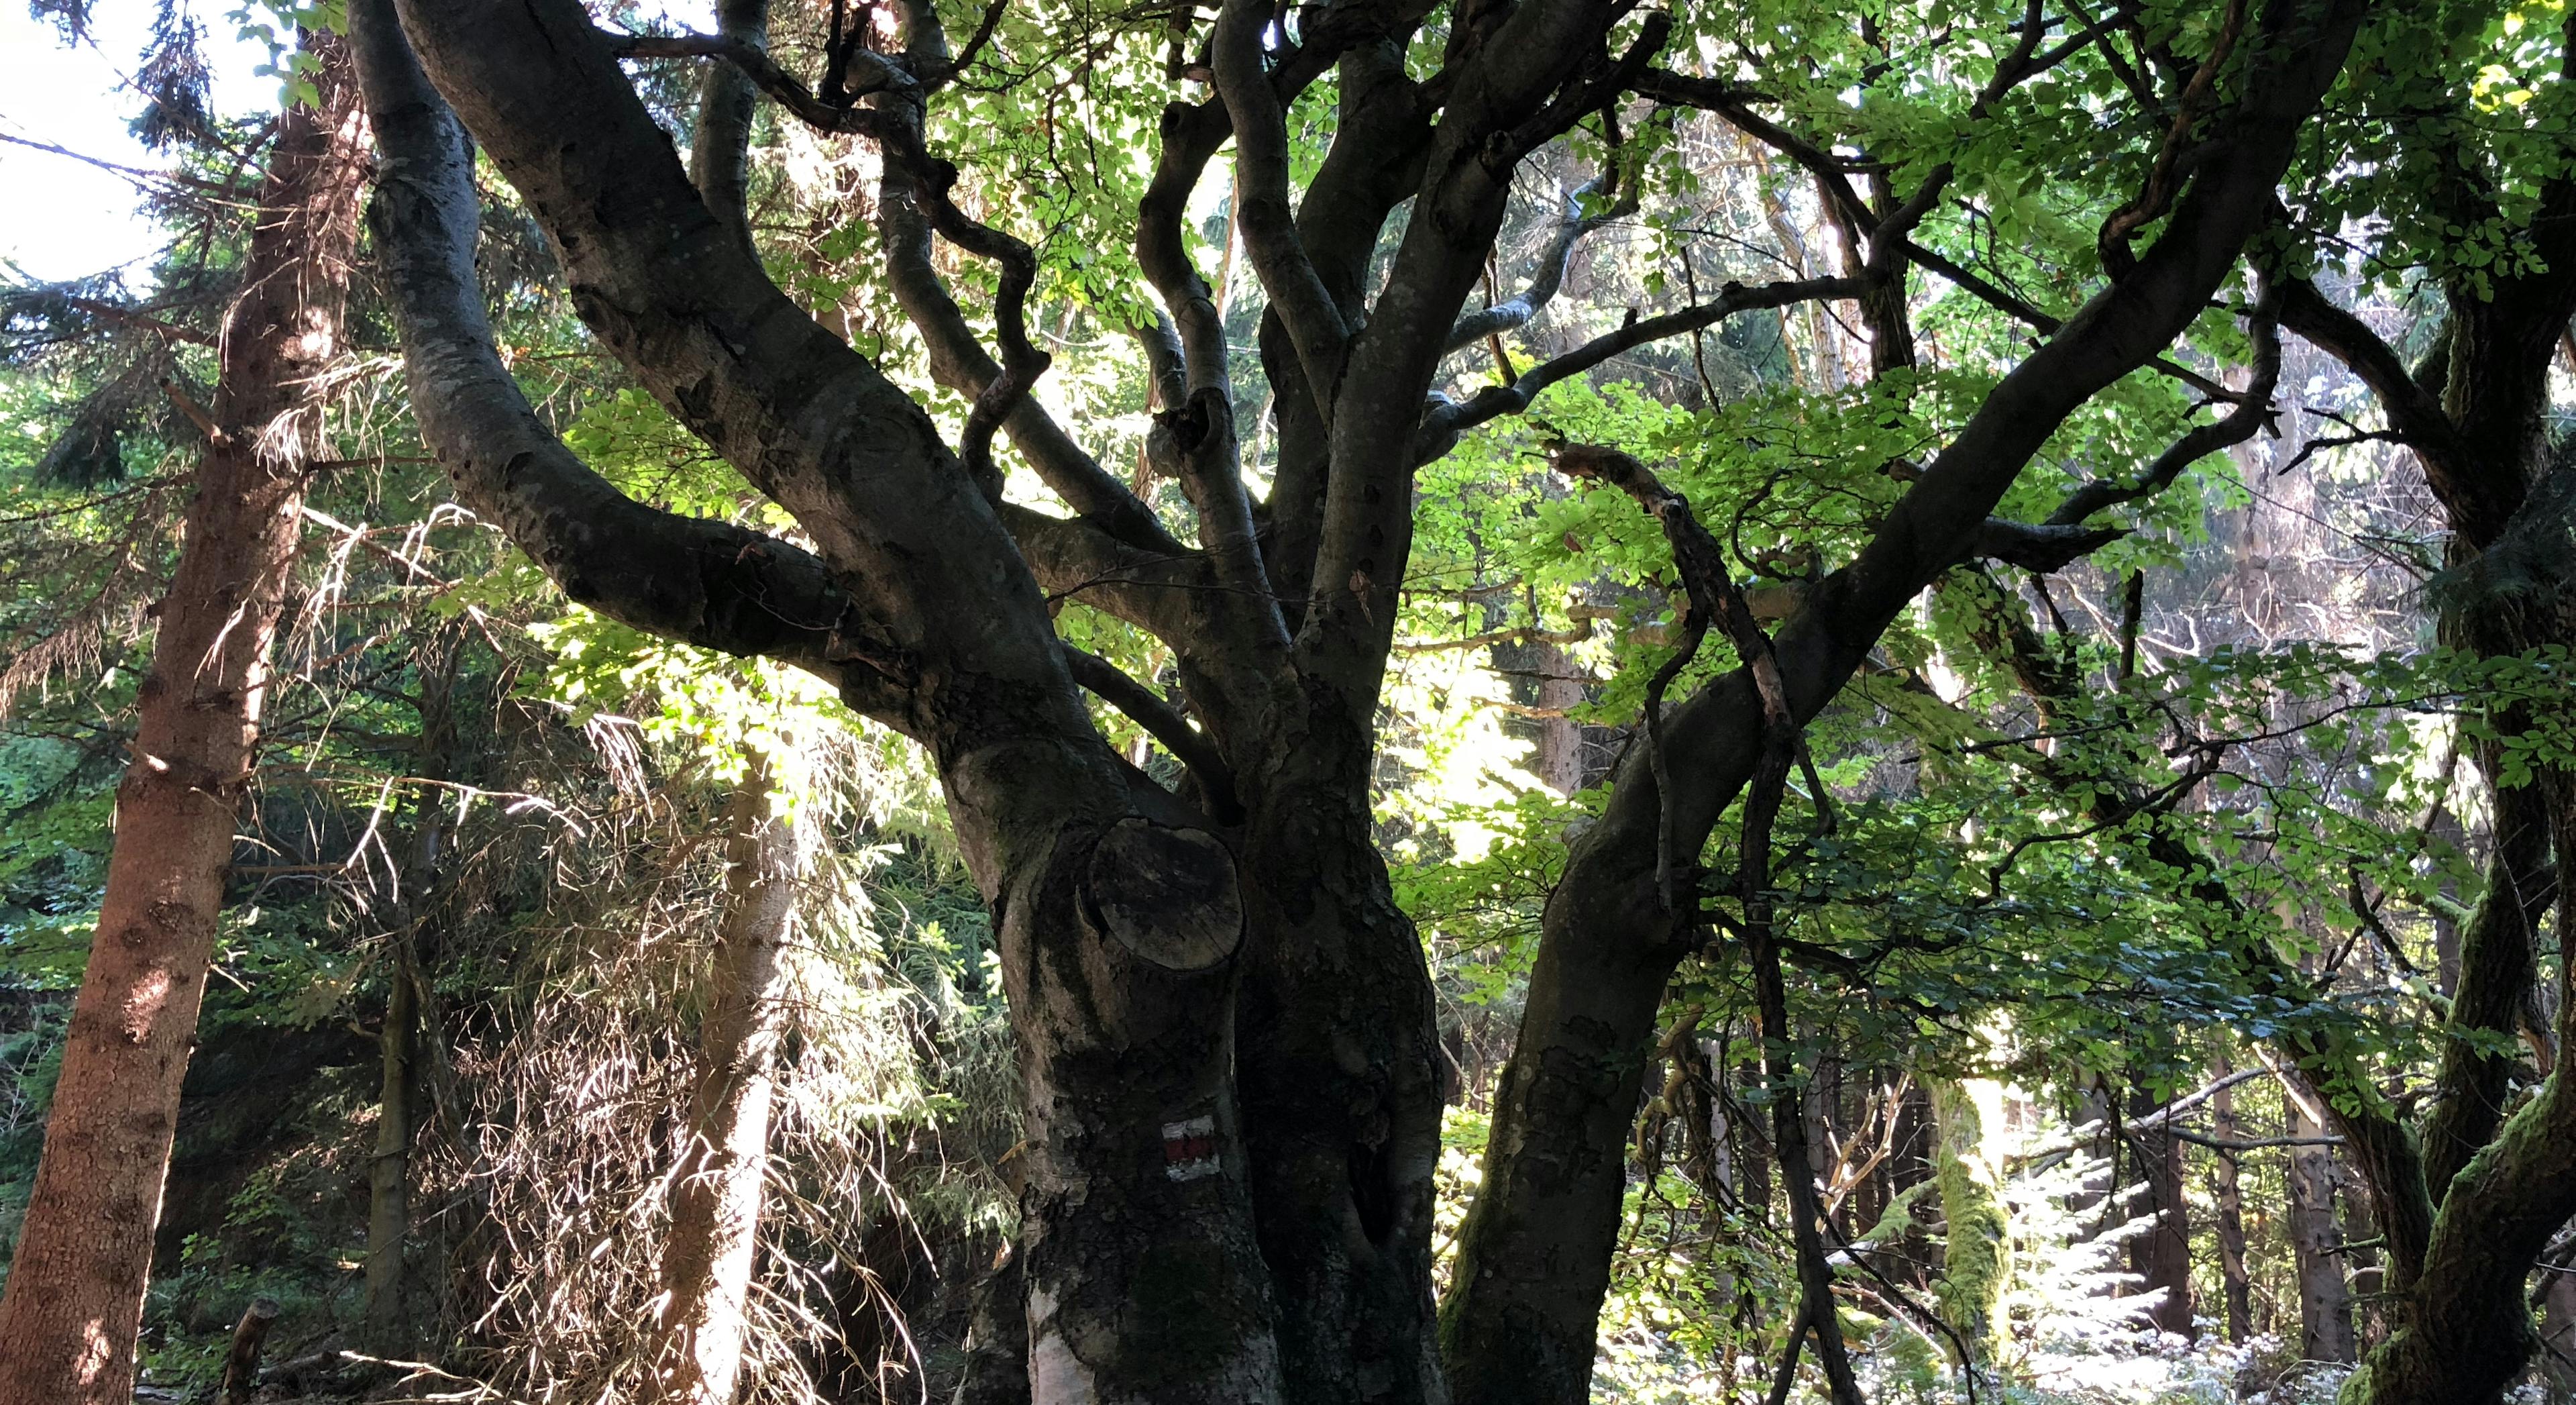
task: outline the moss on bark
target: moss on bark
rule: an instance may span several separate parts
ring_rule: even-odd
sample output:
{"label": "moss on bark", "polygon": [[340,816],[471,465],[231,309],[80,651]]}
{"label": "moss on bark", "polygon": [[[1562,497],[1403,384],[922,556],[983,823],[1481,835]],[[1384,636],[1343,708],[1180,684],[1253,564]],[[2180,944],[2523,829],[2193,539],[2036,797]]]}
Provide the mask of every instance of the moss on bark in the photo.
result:
{"label": "moss on bark", "polygon": [[1943,1278],[1937,1291],[1960,1340],[1978,1355],[1990,1355],[1990,1342],[2004,1324],[2004,1300],[2011,1276],[2011,1224],[2002,1193],[2001,1156],[1995,1140],[2003,1125],[2002,1086],[1996,1079],[1956,1079],[1928,1079],[1935,1117],[1934,1180],[1938,1188],[1946,1225]]}

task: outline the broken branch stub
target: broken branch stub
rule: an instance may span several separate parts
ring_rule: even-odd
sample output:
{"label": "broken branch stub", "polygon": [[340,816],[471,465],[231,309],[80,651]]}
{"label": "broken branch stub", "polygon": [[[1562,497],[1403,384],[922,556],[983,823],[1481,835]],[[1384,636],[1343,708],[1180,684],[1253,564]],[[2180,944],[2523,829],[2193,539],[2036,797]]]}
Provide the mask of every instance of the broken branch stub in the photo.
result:
{"label": "broken branch stub", "polygon": [[1207,970],[1229,959],[1240,946],[1245,917],[1235,862],[1223,843],[1212,833],[1130,817],[1113,824],[1094,850],[1084,882],[1087,916],[1101,933],[1136,956],[1166,970],[1187,973]]}

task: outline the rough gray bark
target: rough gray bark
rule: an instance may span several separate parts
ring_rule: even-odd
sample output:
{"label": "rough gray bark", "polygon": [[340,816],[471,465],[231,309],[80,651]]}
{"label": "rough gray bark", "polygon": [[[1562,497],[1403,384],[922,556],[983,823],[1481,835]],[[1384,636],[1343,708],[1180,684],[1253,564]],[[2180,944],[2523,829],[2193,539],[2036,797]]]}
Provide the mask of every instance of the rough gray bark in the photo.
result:
{"label": "rough gray bark", "polygon": [[[2213,1207],[2224,1299],[2226,1340],[2232,1345],[2244,1345],[2253,1336],[2252,1283],[2248,1265],[2240,1166],[2234,1150],[2218,1149],[2212,1169]],[[2240,1140],[2240,1131],[2234,1108],[2232,1088],[2222,1086],[2212,1099],[2212,1134],[2219,1141]],[[2222,1081],[2231,1073],[2224,1052],[2212,1061],[2212,1079]]]}
{"label": "rough gray bark", "polygon": [[[2301,1360],[2348,1364],[2358,1360],[2350,1292],[2346,1277],[2336,1210],[2337,1178],[2331,1146],[2306,1144],[2291,1148],[2288,1184],[2287,1226],[2299,1290]],[[2289,1133],[2304,1142],[2322,1138],[2326,1130],[2293,1104]]]}
{"label": "rough gray bark", "polygon": [[[1597,49],[1612,6],[1552,0],[1470,17],[1436,127],[1399,55],[1419,11],[1372,3],[1333,7],[1302,24],[1303,45],[1268,59],[1244,51],[1266,11],[1228,7],[1218,100],[1167,114],[1162,168],[1140,214],[1139,253],[1165,294],[1181,347],[1152,451],[1200,507],[1201,543],[1182,548],[1025,401],[994,394],[1013,377],[1012,246],[945,205],[941,167],[919,145],[921,106],[954,71],[927,8],[909,8],[900,81],[857,108],[833,109],[742,45],[690,40],[661,51],[726,54],[798,116],[876,137],[889,153],[888,267],[944,381],[968,390],[1079,515],[1067,520],[989,504],[994,477],[972,449],[953,459],[862,359],[797,319],[692,199],[608,60],[615,48],[560,6],[404,10],[428,67],[563,249],[581,312],[650,390],[804,523],[817,551],[655,513],[617,497],[542,432],[492,359],[471,283],[460,149],[427,85],[409,76],[387,102],[425,114],[380,202],[425,432],[461,485],[579,599],[654,632],[799,662],[928,745],[941,764],[958,830],[1000,921],[1034,1139],[1022,1249],[1034,1398],[1438,1400],[1444,1395],[1429,1339],[1429,1224],[1440,1098],[1427,972],[1368,838],[1366,802],[1374,707],[1408,541],[1412,432],[1445,329],[1497,228],[1513,161],[1581,113],[1546,102]],[[1163,259],[1180,199],[1229,133],[1237,137],[1247,251],[1294,330],[1316,448],[1266,514],[1270,540],[1303,539],[1275,576],[1242,502],[1221,343],[1196,275]],[[1240,820],[1144,784],[1091,735],[1031,573],[1173,641],[1192,711],[1238,794]],[[1398,131],[1393,154],[1339,147],[1306,203],[1374,213],[1367,222],[1284,220],[1281,105],[1344,57],[1345,128]],[[1408,193],[1448,212],[1415,230],[1383,297],[1405,311],[1360,322],[1300,290],[1363,268],[1378,225]],[[1002,359],[978,348],[924,255],[931,234],[1005,263]],[[1238,825],[1240,869],[1208,824]],[[1238,964],[1246,987],[1239,1020],[1227,1004]]]}
{"label": "rough gray bark", "polygon": [[340,45],[308,36],[319,69],[319,107],[296,107],[281,117],[262,187],[241,296],[226,314],[219,378],[178,564],[160,606],[151,669],[138,692],[133,760],[118,788],[116,839],[92,947],[72,1016],[36,1179],[0,1308],[0,1400],[130,1405],[134,1359],[165,1174],[231,859],[235,821],[255,761],[273,637],[285,603],[306,473],[321,429],[313,381],[336,355],[364,161],[364,129]]}
{"label": "rough gray bark", "polygon": [[[994,910],[1020,1042],[1031,1145],[1023,1231],[1036,1400],[1263,1400],[1280,1390],[1268,1280],[1255,1249],[1231,1084],[1231,1008],[1244,906],[1228,847],[1127,771],[1090,724],[1051,632],[1044,602],[1000,518],[916,408],[859,356],[789,305],[707,209],[577,5],[406,7],[359,3],[352,26],[388,163],[375,210],[423,431],[469,501],[498,519],[573,596],[655,632],[741,652],[766,652],[835,678],[852,701],[920,738],[938,762],[967,862]],[[804,522],[820,550],[813,556],[756,534],[653,512],[616,494],[545,434],[493,355],[471,267],[475,204],[465,143],[440,91],[453,99],[558,242],[585,318],[665,404]]]}

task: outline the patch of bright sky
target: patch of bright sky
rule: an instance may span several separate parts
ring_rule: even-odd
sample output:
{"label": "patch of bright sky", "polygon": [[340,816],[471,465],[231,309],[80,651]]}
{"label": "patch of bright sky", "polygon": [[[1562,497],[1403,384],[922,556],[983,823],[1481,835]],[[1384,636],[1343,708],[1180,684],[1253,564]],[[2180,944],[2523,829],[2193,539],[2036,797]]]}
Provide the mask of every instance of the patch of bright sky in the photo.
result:
{"label": "patch of bright sky", "polygon": [[[68,47],[52,24],[32,18],[17,0],[0,0],[0,134],[59,146],[98,160],[150,170],[170,169],[172,158],[148,151],[127,129],[143,100],[125,86],[147,41],[156,6],[149,0],[97,0],[89,41]],[[0,188],[18,193],[0,216],[0,257],[26,278],[58,282],[126,267],[137,285],[163,235],[138,208],[142,199],[130,179],[61,155],[0,141]],[[274,109],[278,83],[253,71],[269,57],[264,44],[234,38],[235,27],[213,4],[198,7],[213,82],[211,100],[219,116],[239,117]]]}

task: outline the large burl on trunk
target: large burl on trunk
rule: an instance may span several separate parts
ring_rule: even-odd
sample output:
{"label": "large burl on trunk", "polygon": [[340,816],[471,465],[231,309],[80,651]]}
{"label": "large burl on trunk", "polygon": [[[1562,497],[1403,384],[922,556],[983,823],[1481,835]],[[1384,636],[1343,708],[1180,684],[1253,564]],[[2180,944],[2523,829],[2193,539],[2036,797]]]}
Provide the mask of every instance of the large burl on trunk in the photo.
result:
{"label": "large burl on trunk", "polygon": [[178,564],[159,606],[151,669],[138,692],[132,760],[117,792],[115,842],[93,944],[69,1029],[37,1178],[0,1306],[0,1400],[127,1404],[162,1188],[232,854],[236,817],[254,766],[273,638],[286,603],[304,486],[321,428],[315,380],[340,351],[340,320],[366,167],[365,130],[343,45],[308,35],[307,49],[320,59],[316,103],[284,114],[270,154],[241,292],[224,319],[221,369]]}

